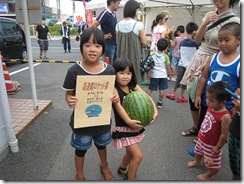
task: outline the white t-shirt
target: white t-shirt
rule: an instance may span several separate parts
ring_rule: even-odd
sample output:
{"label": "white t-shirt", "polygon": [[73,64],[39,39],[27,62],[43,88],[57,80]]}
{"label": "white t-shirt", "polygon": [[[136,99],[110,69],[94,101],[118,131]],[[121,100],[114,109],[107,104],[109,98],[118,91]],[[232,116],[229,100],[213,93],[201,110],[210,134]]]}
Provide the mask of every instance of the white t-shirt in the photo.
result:
{"label": "white t-shirt", "polygon": [[[117,22],[116,28],[116,32],[121,31],[119,32],[127,33],[133,30],[133,32],[137,35],[139,36],[139,31],[144,28],[144,26],[142,22],[137,21],[133,19],[130,19],[126,20],[125,19],[121,20],[118,24]],[[133,28],[134,24],[135,25],[134,30]]]}
{"label": "white t-shirt", "polygon": [[152,70],[151,77],[154,78],[167,78],[166,62],[168,62],[165,59],[164,55],[162,54],[160,54],[156,52],[152,57],[153,57],[155,64]]}
{"label": "white t-shirt", "polygon": [[151,44],[150,50],[155,51],[157,50],[157,46],[155,45],[157,45],[157,41],[161,38],[161,33],[163,33],[167,30],[166,29],[164,25],[161,25],[157,24],[153,29],[152,33]]}

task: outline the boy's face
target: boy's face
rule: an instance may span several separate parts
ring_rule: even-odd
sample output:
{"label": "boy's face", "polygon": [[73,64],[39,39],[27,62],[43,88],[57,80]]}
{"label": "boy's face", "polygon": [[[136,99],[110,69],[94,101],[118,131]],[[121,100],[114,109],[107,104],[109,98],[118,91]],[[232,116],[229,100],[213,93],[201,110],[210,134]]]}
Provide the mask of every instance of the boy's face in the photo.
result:
{"label": "boy's face", "polygon": [[206,100],[208,107],[212,109],[217,111],[218,110],[225,106],[226,102],[227,101],[220,102],[217,100],[215,95],[207,92],[206,94],[207,98]]}
{"label": "boy's face", "polygon": [[220,51],[224,53],[225,54],[236,52],[237,49],[240,44],[240,37],[235,37],[232,32],[233,31],[227,30],[221,30],[223,31],[219,31],[218,36],[218,45],[220,49]]}
{"label": "boy's face", "polygon": [[89,38],[88,42],[84,43],[82,50],[83,50],[83,57],[85,61],[92,63],[98,62],[101,56],[102,56],[102,52],[103,50],[102,46],[96,43],[93,43],[93,35]]}

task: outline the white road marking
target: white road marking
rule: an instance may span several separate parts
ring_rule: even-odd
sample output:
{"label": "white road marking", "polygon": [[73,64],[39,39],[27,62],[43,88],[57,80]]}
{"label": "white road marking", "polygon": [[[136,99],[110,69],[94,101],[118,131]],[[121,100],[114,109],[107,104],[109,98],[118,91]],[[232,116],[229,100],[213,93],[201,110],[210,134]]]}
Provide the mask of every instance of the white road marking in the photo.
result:
{"label": "white road marking", "polygon": [[[26,68],[23,68],[19,70],[9,73],[10,76],[18,73],[29,69],[29,67],[24,67]],[[32,66],[34,67],[40,65],[42,63],[37,63]]]}

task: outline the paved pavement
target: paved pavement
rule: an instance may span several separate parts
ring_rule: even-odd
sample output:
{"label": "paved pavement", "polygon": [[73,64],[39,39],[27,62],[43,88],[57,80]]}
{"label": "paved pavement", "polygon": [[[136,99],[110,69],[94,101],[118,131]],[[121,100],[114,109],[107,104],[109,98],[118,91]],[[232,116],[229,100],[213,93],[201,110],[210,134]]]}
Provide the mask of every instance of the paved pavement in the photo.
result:
{"label": "paved pavement", "polygon": [[[55,93],[55,97],[52,98],[53,105],[18,139],[19,143],[20,151],[14,154],[10,152],[0,163],[0,179],[8,181],[55,181],[59,180],[66,181],[70,181],[74,180],[75,173],[74,160],[74,151],[69,144],[71,132],[68,123],[71,111],[64,102],[64,92],[60,89],[60,85],[55,85],[47,91],[51,93]],[[191,124],[190,112],[188,103],[178,103],[165,98],[162,110],[159,108],[159,116],[156,122],[146,128],[145,137],[140,144],[144,154],[144,159],[139,169],[137,179],[145,181],[195,181],[197,174],[206,171],[203,166],[196,168],[187,168],[186,162],[194,158],[187,153],[188,146],[194,146],[193,137],[181,137],[180,132],[184,129],[189,128]],[[87,180],[96,181],[102,181],[103,179],[99,171],[99,161],[97,153],[94,146],[86,153],[85,167],[84,172]],[[108,147],[108,161],[116,180],[122,180],[116,173],[118,167],[123,154],[124,150],[116,150],[110,144]],[[221,171],[215,176],[214,181],[230,181],[231,175],[228,163],[228,158],[227,145],[225,145],[223,152],[223,166]],[[50,99],[47,92],[44,96],[39,95],[40,99]],[[155,91],[152,96],[156,102],[158,94]],[[173,82],[169,82],[169,91],[173,86]],[[16,94],[16,98],[24,95],[22,94]],[[63,79],[62,77],[58,83],[62,83]]]}
{"label": "paved pavement", "polygon": [[[67,70],[72,64],[59,64],[41,63],[35,67],[35,75],[38,100],[52,100],[52,106],[45,111],[18,139],[20,151],[14,154],[10,152],[0,163],[0,179],[7,181],[73,181],[75,176],[74,155],[74,150],[69,143],[71,134],[71,130],[68,123],[72,111],[67,105],[64,99],[64,92],[61,88]],[[146,181],[161,181],[165,182],[178,181],[196,181],[196,175],[206,171],[203,166],[196,168],[187,168],[186,163],[194,158],[187,153],[189,146],[194,146],[193,137],[183,137],[179,132],[192,126],[189,107],[189,103],[179,103],[164,98],[163,108],[159,110],[159,116],[156,122],[146,128],[145,137],[140,144],[144,154],[144,158],[138,172],[137,180]],[[88,181],[102,181],[103,178],[99,171],[99,159],[94,145],[86,154],[85,167],[85,176]],[[8,98],[27,99],[32,99],[30,83],[29,73],[27,70],[11,76],[13,80],[18,80],[21,84],[21,90]],[[108,147],[108,161],[117,182],[123,179],[116,174],[116,172],[125,149],[117,150],[110,145]],[[231,173],[228,162],[228,154],[227,145],[223,148],[222,170],[214,177],[214,181],[230,181],[231,177]],[[68,57],[79,61],[80,55],[78,48],[78,43],[74,42],[74,49],[72,53],[68,54],[64,54],[58,41],[56,42],[59,47],[50,49],[50,58],[52,52],[58,60]],[[8,67],[9,73],[24,66],[28,66],[28,64],[13,64]],[[156,101],[158,97],[158,93],[154,92],[151,97]],[[174,82],[170,82],[167,92],[172,90]],[[38,47],[33,51],[34,55],[38,56]],[[55,41],[50,44],[55,45]],[[34,41],[33,46],[37,44]],[[144,85],[143,89],[147,90]]]}

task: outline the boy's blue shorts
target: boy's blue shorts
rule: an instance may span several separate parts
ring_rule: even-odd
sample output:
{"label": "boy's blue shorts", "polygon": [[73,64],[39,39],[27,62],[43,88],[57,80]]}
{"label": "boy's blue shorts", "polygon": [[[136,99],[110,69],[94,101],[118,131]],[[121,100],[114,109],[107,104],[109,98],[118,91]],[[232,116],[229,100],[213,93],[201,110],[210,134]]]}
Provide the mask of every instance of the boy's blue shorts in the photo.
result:
{"label": "boy's blue shorts", "polygon": [[104,147],[108,145],[112,140],[111,133],[111,131],[109,131],[107,132],[102,134],[92,135],[81,135],[72,133],[71,138],[71,143],[70,141],[71,146],[78,150],[88,150],[92,145],[92,140],[93,140],[96,147]]}
{"label": "boy's blue shorts", "polygon": [[168,85],[167,78],[151,78],[150,81],[150,85],[149,83],[148,89],[152,90],[153,91],[157,91],[158,89],[160,90],[164,90],[168,88]]}

